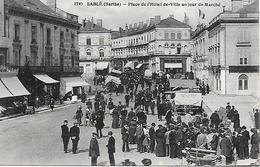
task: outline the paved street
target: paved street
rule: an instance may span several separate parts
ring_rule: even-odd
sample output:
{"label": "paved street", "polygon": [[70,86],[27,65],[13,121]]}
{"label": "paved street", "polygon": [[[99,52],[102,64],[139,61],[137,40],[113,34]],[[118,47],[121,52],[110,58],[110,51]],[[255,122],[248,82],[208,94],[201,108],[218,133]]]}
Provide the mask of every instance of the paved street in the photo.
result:
{"label": "paved street", "polygon": [[[63,148],[62,141],[60,137],[61,131],[60,126],[65,118],[69,120],[69,126],[72,126],[72,118],[79,104],[72,104],[72,105],[57,109],[52,112],[47,112],[6,120],[0,122],[0,147],[2,154],[0,157],[0,164],[3,165],[90,165],[90,159],[88,155],[88,151],[90,139],[95,128],[80,126],[81,131],[79,145],[79,154],[66,153],[68,154],[63,153]],[[163,158],[158,158],[153,154],[143,153],[141,157],[136,151],[136,145],[130,145],[130,153],[122,153],[121,148],[122,143],[120,129],[113,130],[116,141],[116,151],[115,155],[116,163],[117,165],[125,159],[129,159],[133,161],[138,165],[142,165],[141,160],[144,158],[151,158],[154,165],[167,165],[180,164],[181,160],[177,159]],[[108,138],[105,137],[98,140],[100,148],[101,155],[98,159],[98,165],[109,165],[109,163],[106,145]],[[110,115],[106,115],[105,122],[106,126],[111,126],[111,119]],[[153,120],[157,123],[157,116],[148,116],[148,124],[151,124]],[[120,100],[123,96],[114,97],[115,105]],[[104,128],[102,133],[106,134],[111,128]],[[71,150],[71,141],[68,146]],[[82,105],[84,110],[85,106],[86,105]]]}
{"label": "paved street", "polygon": [[[3,165],[90,165],[90,158],[88,155],[88,151],[90,139],[95,128],[82,126],[80,128],[81,132],[80,137],[78,154],[66,153],[68,154],[63,153],[63,148],[62,141],[60,137],[61,130],[60,127],[64,119],[68,119],[70,127],[74,121],[72,119],[78,105],[83,105],[83,112],[86,106],[80,103],[55,109],[54,112],[47,111],[42,113],[20,117],[3,121],[0,122],[0,147],[2,154],[0,157],[0,164]],[[174,165],[181,164],[183,160],[177,159],[172,159],[165,157],[157,157],[153,154],[149,153],[145,153],[141,154],[136,152],[136,145],[130,145],[130,153],[123,153],[121,150],[122,143],[120,129],[113,130],[116,141],[116,152],[115,154],[116,164],[118,164],[126,159],[133,161],[138,165],[142,165],[141,160],[144,158],[150,158],[153,165]],[[106,145],[109,138],[105,137],[98,140],[100,148],[101,155],[98,159],[98,165],[109,165],[109,163]],[[148,122],[149,126],[154,121],[158,126],[157,116],[148,116]],[[106,114],[105,123],[107,126],[111,126],[111,118],[109,114]],[[118,101],[123,99],[122,95],[117,96],[112,96],[116,105]],[[103,134],[107,134],[110,128],[106,126],[103,130]],[[204,97],[204,102],[210,99],[212,95]],[[241,116],[241,122],[246,122],[246,118]],[[71,141],[69,144],[69,148],[71,151]],[[130,102],[130,106],[134,105]],[[246,161],[242,163],[248,164]]]}

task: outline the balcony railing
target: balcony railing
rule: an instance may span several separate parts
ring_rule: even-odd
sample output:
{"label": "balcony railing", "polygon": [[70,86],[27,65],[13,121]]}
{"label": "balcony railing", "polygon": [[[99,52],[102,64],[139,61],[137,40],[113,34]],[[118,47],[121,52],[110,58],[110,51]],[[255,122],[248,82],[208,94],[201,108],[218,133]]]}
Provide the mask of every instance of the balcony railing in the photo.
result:
{"label": "balcony railing", "polygon": [[21,70],[24,70],[29,68],[29,70],[33,73],[78,73],[80,72],[80,68],[79,67],[63,66],[23,66],[18,68]]}

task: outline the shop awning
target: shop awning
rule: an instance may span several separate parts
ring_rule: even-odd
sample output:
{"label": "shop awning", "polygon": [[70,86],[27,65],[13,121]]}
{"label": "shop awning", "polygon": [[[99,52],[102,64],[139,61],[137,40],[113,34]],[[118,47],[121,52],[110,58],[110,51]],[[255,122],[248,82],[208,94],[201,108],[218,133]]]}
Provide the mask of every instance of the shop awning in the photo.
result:
{"label": "shop awning", "polygon": [[165,63],[165,68],[182,68],[182,63]]}
{"label": "shop awning", "polygon": [[121,82],[120,78],[112,76],[108,76],[105,81],[105,85],[106,84],[110,82],[114,82],[116,84],[121,84]]}
{"label": "shop awning", "polygon": [[62,79],[61,77],[60,84],[60,94],[63,96],[67,93],[71,91],[72,91],[73,87],[89,86],[87,85],[90,85],[86,82],[80,77],[63,77]]}
{"label": "shop awning", "polygon": [[0,98],[12,97],[13,96],[2,82],[0,79],[0,87],[1,93],[0,94]]}
{"label": "shop awning", "polygon": [[56,80],[55,80],[47,75],[48,74],[35,74],[34,77],[35,77],[41,81],[47,84],[52,84],[60,82]]}
{"label": "shop awning", "polygon": [[122,72],[118,70],[112,70],[111,73],[122,74]]}
{"label": "shop awning", "polygon": [[125,68],[129,68],[133,69],[134,67],[134,63],[131,61],[130,61],[126,63],[124,67]]}
{"label": "shop awning", "polygon": [[1,78],[1,79],[4,84],[13,95],[14,96],[21,96],[30,95],[30,94],[20,81],[18,78],[19,77],[10,77],[6,78]]}
{"label": "shop awning", "polygon": [[141,67],[143,64],[139,64],[134,68],[138,68],[137,69]]}
{"label": "shop awning", "polygon": [[96,70],[103,70],[108,68],[109,63],[107,62],[97,62],[96,66]]}

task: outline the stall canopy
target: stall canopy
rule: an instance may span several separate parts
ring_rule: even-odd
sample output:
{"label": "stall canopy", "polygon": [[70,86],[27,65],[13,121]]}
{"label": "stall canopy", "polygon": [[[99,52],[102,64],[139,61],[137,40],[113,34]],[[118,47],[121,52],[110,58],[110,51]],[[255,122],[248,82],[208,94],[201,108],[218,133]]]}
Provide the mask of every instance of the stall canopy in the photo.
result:
{"label": "stall canopy", "polygon": [[0,87],[1,93],[0,94],[0,98],[12,97],[13,96],[2,82],[0,79]]}
{"label": "stall canopy", "polygon": [[86,82],[80,77],[63,77],[62,79],[61,77],[60,84],[60,94],[63,96],[67,93],[71,91],[72,91],[73,87],[89,86],[87,85],[90,85]]}
{"label": "stall canopy", "polygon": [[134,67],[134,63],[131,61],[129,61],[129,63],[128,61],[124,67],[125,68],[129,68],[133,69]]}
{"label": "stall canopy", "polygon": [[111,73],[122,74],[122,72],[118,70],[113,69],[111,72]]}
{"label": "stall canopy", "polygon": [[47,84],[59,83],[58,82],[60,81],[55,80],[47,75],[48,74],[38,74],[36,75],[35,73],[34,77],[35,77],[39,80]]}
{"label": "stall canopy", "polygon": [[135,68],[139,69],[143,64],[138,64]]}
{"label": "stall canopy", "polygon": [[103,70],[108,68],[109,63],[107,62],[97,62],[96,66],[96,70]]}
{"label": "stall canopy", "polygon": [[176,95],[174,99],[175,100],[175,104],[178,105],[188,105],[197,106],[201,106],[202,101],[202,97],[201,93],[176,93]]}
{"label": "stall canopy", "polygon": [[152,77],[152,71],[148,69],[146,70],[145,71],[145,75],[144,73],[145,77]]}
{"label": "stall canopy", "polygon": [[190,80],[176,79],[169,79],[171,89],[173,87],[180,87],[189,88],[193,88],[197,87],[196,85],[196,81],[194,80]]}
{"label": "stall canopy", "polygon": [[105,85],[106,84],[110,82],[114,82],[116,84],[121,84],[121,82],[120,78],[112,76],[108,76],[105,81]]}
{"label": "stall canopy", "polygon": [[18,78],[19,77],[14,76],[16,77],[1,78],[1,79],[3,83],[7,88],[13,96],[21,96],[30,95],[30,94],[20,81]]}

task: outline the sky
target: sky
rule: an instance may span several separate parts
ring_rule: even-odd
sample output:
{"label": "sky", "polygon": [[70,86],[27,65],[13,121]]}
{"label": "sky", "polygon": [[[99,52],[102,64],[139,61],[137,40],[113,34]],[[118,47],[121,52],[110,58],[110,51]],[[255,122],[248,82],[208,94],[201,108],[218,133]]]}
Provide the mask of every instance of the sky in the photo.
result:
{"label": "sky", "polygon": [[[205,15],[205,19],[200,21],[207,23],[221,12],[222,12],[224,5],[226,10],[231,10],[231,0],[98,0],[100,1],[95,0],[56,0],[57,7],[65,11],[79,16],[79,20],[80,24],[84,18],[91,20],[92,16],[94,18],[94,22],[96,22],[96,19],[103,19],[103,27],[114,30],[118,30],[119,26],[125,28],[125,24],[131,24],[138,23],[142,21],[144,22],[157,15],[161,15],[161,19],[165,19],[170,15],[174,15],[174,18],[180,21],[184,21],[184,12],[189,18],[190,22],[190,26],[195,30],[196,25],[199,23],[199,8]],[[128,6],[128,3],[143,3],[141,2],[148,3],[180,3],[180,5],[183,3],[187,4],[190,3],[197,6],[139,6],[140,7],[132,6]],[[117,3],[126,4],[121,6],[88,6],[87,3],[92,2],[101,2],[103,3],[108,2],[112,3],[113,2]],[[220,3],[220,6],[205,6],[205,3],[213,4]],[[77,2],[82,2],[83,6],[75,6],[74,3]],[[40,0],[45,3],[49,0]],[[198,6],[200,3],[204,6]]]}

